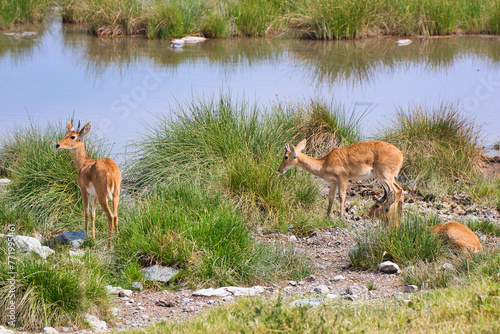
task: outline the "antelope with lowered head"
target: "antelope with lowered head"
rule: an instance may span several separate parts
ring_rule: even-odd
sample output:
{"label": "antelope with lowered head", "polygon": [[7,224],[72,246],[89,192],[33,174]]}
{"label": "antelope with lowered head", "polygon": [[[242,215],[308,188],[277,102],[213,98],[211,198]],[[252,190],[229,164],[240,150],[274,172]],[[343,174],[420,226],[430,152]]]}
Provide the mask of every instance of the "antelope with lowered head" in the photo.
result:
{"label": "antelope with lowered head", "polygon": [[[91,198],[92,208],[91,216],[92,226],[92,237],[95,238],[95,208],[98,200],[105,213],[108,221],[109,235],[109,248],[112,248],[112,239],[113,227],[118,235],[118,217],[117,212],[119,199],[121,179],[121,173],[115,162],[109,158],[92,159],[88,157],[85,151],[83,139],[89,132],[91,128],[91,122],[87,123],[80,131],[80,123],[76,131],[71,122],[66,123],[68,131],[65,136],[55,147],[59,150],[71,150],[78,172],[77,181],[82,195],[85,211],[85,229],[88,236],[89,200],[89,194]],[[113,214],[108,204],[108,199],[112,200],[113,208]]]}
{"label": "antelope with lowered head", "polygon": [[403,164],[403,156],[400,150],[391,144],[380,141],[373,141],[360,143],[342,148],[335,148],[322,158],[313,158],[301,152],[306,146],[306,138],[295,146],[290,143],[285,145],[285,154],[278,171],[283,174],[289,169],[298,166],[312,174],[323,179],[330,184],[329,201],[327,212],[329,217],[333,203],[338,191],[340,203],[340,216],[343,216],[347,188],[347,184],[350,179],[364,179],[376,177],[379,181],[384,182],[392,189],[396,191],[396,198],[402,198],[403,189],[395,180]]}
{"label": "antelope with lowered head", "polygon": [[[374,197],[375,203],[367,210],[363,214],[363,216],[378,219],[383,221],[385,225],[393,224],[399,226],[400,219],[402,219],[403,211],[404,194],[403,190],[397,198],[394,193],[388,184],[384,181],[381,182],[384,191],[384,195],[380,199]],[[396,201],[398,205],[393,205]]]}

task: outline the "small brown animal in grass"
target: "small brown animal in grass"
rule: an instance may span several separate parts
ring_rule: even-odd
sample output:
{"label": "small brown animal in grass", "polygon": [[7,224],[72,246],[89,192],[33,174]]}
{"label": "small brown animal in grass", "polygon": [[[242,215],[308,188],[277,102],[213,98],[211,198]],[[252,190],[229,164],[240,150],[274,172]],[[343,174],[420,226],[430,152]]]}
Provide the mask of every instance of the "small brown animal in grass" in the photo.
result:
{"label": "small brown animal in grass", "polygon": [[456,222],[448,222],[446,223],[437,225],[429,227],[430,230],[436,233],[443,238],[452,244],[465,253],[470,252],[480,252],[484,250],[477,236],[471,229],[464,225],[460,223]]}

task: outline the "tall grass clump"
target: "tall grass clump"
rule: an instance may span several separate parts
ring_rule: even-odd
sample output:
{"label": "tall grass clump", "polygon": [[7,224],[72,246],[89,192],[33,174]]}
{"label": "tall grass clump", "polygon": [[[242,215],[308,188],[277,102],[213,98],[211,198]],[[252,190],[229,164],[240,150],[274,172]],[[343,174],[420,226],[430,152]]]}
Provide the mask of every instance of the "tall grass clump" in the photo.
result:
{"label": "tall grass clump", "polygon": [[133,211],[126,217],[127,223],[123,228],[115,250],[125,262],[129,259],[137,259],[140,265],[161,264],[179,268],[186,280],[196,283],[201,282],[209,282],[215,285],[250,283],[266,281],[276,277],[283,278],[291,276],[301,278],[312,270],[300,255],[294,253],[292,249],[281,247],[274,249],[270,246],[257,245],[252,240],[245,218],[232,201],[215,189],[203,186],[194,181],[174,182],[137,202]]}
{"label": "tall grass clump", "polygon": [[433,225],[439,224],[436,218],[428,219],[424,217],[416,216],[408,216],[399,227],[389,229],[381,227],[375,230],[370,229],[357,237],[357,243],[356,247],[352,249],[349,255],[350,261],[353,266],[365,269],[370,269],[376,267],[384,258],[388,258],[400,265],[405,266],[409,265],[418,261],[434,261],[444,254],[446,247],[438,236],[426,228]]}
{"label": "tall grass clump", "polygon": [[[296,110],[289,108],[283,103],[273,106],[270,113],[243,102],[232,102],[230,95],[226,94],[217,99],[194,100],[184,105],[180,105],[172,117],[160,116],[157,123],[149,127],[148,131],[140,141],[136,143],[137,157],[131,166],[130,171],[137,188],[152,192],[158,185],[168,184],[174,180],[202,177],[207,183],[233,195],[247,208],[246,212],[255,212],[258,221],[271,221],[275,228],[288,226],[295,212],[315,204],[319,198],[319,193],[312,177],[307,173],[301,173],[294,170],[282,176],[276,173],[283,156],[283,144],[303,137],[318,138],[314,143],[325,143],[331,146],[341,142],[349,142],[356,139],[350,123],[342,119],[343,115],[330,107],[314,102]],[[309,120],[317,115],[318,120]],[[314,144],[310,152],[315,153]]]}
{"label": "tall grass clump", "polygon": [[[74,326],[79,327],[86,325],[85,314],[90,313],[98,316],[102,319],[109,316],[110,305],[105,288],[107,275],[95,255],[87,253],[83,258],[76,261],[65,253],[50,256],[45,260],[35,255],[23,255],[19,253],[14,257],[10,257],[11,263],[7,262],[7,245],[5,241],[0,248],[0,323],[7,324],[9,320],[10,310],[8,309],[11,300],[15,300],[15,322],[16,328],[30,331],[40,331],[44,327]],[[15,281],[13,290],[9,280],[13,277]],[[8,296],[14,292],[14,299]],[[8,266],[13,263],[15,270]]]}
{"label": "tall grass clump", "polygon": [[333,1],[325,0],[315,0],[313,1],[296,1],[296,6],[297,10],[289,14],[291,28],[300,32],[303,37],[307,37],[315,39],[322,39],[326,40],[348,38],[357,38],[370,33],[370,28],[373,23],[375,13],[372,1],[347,1],[337,0]]}
{"label": "tall grass clump", "polygon": [[401,150],[404,156],[405,160],[400,177],[407,185],[428,191],[450,191],[470,182],[478,176],[481,161],[482,149],[479,143],[479,128],[471,118],[461,113],[457,104],[449,103],[443,103],[437,107],[432,108],[421,105],[414,105],[405,110],[401,108],[396,113],[391,125],[382,134],[380,139],[393,144]]}
{"label": "tall grass clump", "polygon": [[143,2],[135,0],[73,0],[63,0],[62,5],[63,22],[71,22],[88,23],[90,32],[102,36],[113,36],[142,34],[146,34],[146,21],[143,15]]}
{"label": "tall grass clump", "polygon": [[47,13],[54,4],[53,0],[0,0],[0,28],[6,28],[15,24],[18,24],[32,22],[41,22]]}
{"label": "tall grass clump", "polygon": [[[70,224],[74,216],[83,216],[83,207],[79,189],[77,183],[77,170],[70,152],[66,151],[61,152],[56,150],[55,146],[64,136],[67,130],[66,126],[61,122],[44,125],[34,124],[27,126],[20,126],[8,133],[6,138],[2,138],[0,153],[7,171],[7,176],[11,179],[5,200],[18,210],[30,212],[37,221],[37,229],[51,233],[55,233],[66,224]],[[106,151],[102,141],[97,140],[86,142],[86,150],[89,157],[95,158],[104,156]]]}

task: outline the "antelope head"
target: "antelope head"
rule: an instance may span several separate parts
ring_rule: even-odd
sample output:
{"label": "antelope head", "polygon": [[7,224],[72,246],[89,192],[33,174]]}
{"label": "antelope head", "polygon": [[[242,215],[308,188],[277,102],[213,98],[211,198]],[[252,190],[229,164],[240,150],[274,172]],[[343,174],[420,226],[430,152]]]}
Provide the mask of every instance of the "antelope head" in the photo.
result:
{"label": "antelope head", "polygon": [[295,147],[293,144],[289,143],[285,144],[285,154],[283,158],[282,162],[278,170],[279,173],[282,174],[286,173],[286,171],[298,165],[298,152],[302,151],[305,148],[306,144],[306,139],[304,139]]}
{"label": "antelope head", "polygon": [[387,220],[391,214],[392,216],[391,210],[396,199],[394,193],[390,187],[385,181],[381,181],[382,186],[384,190],[384,195],[380,198],[374,197],[375,203],[369,209],[365,211],[363,215],[372,218],[376,218],[382,220]]}
{"label": "antelope head", "polygon": [[91,122],[87,123],[81,130],[80,127],[80,121],[76,130],[72,124],[69,120],[67,123],[67,128],[68,130],[65,136],[55,147],[59,150],[63,150],[67,149],[72,150],[76,149],[78,146],[83,145],[83,138],[90,132],[91,126]]}

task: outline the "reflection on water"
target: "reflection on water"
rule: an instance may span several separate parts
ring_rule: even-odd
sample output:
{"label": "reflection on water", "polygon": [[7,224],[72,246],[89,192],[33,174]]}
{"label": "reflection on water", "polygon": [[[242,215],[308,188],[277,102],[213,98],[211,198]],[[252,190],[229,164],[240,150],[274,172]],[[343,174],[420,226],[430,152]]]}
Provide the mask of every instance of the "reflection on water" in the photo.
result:
{"label": "reflection on water", "polygon": [[140,37],[105,39],[87,35],[76,25],[62,25],[57,19],[43,26],[29,27],[39,33],[35,39],[16,39],[0,35],[0,90],[2,98],[0,132],[17,123],[25,123],[31,118],[42,121],[46,119],[65,121],[73,112],[84,121],[92,120],[95,128],[115,145],[113,152],[120,153],[125,150],[125,141],[137,138],[143,129],[139,121],[149,122],[154,120],[154,113],[169,113],[170,107],[194,97],[216,95],[222,90],[230,90],[232,94],[265,105],[276,99],[294,100],[313,97],[332,98],[347,105],[370,106],[372,110],[365,120],[365,131],[368,136],[377,124],[384,124],[397,106],[405,107],[414,102],[436,105],[444,100],[459,101],[464,111],[474,115],[478,123],[486,123],[485,132],[489,142],[499,140],[500,125],[497,114],[500,103],[500,42],[498,37],[461,37],[420,40],[414,39],[412,45],[401,47],[396,45],[395,38],[382,38],[357,41],[312,41],[277,39],[246,39],[212,40],[171,50],[169,41],[150,40]]}

